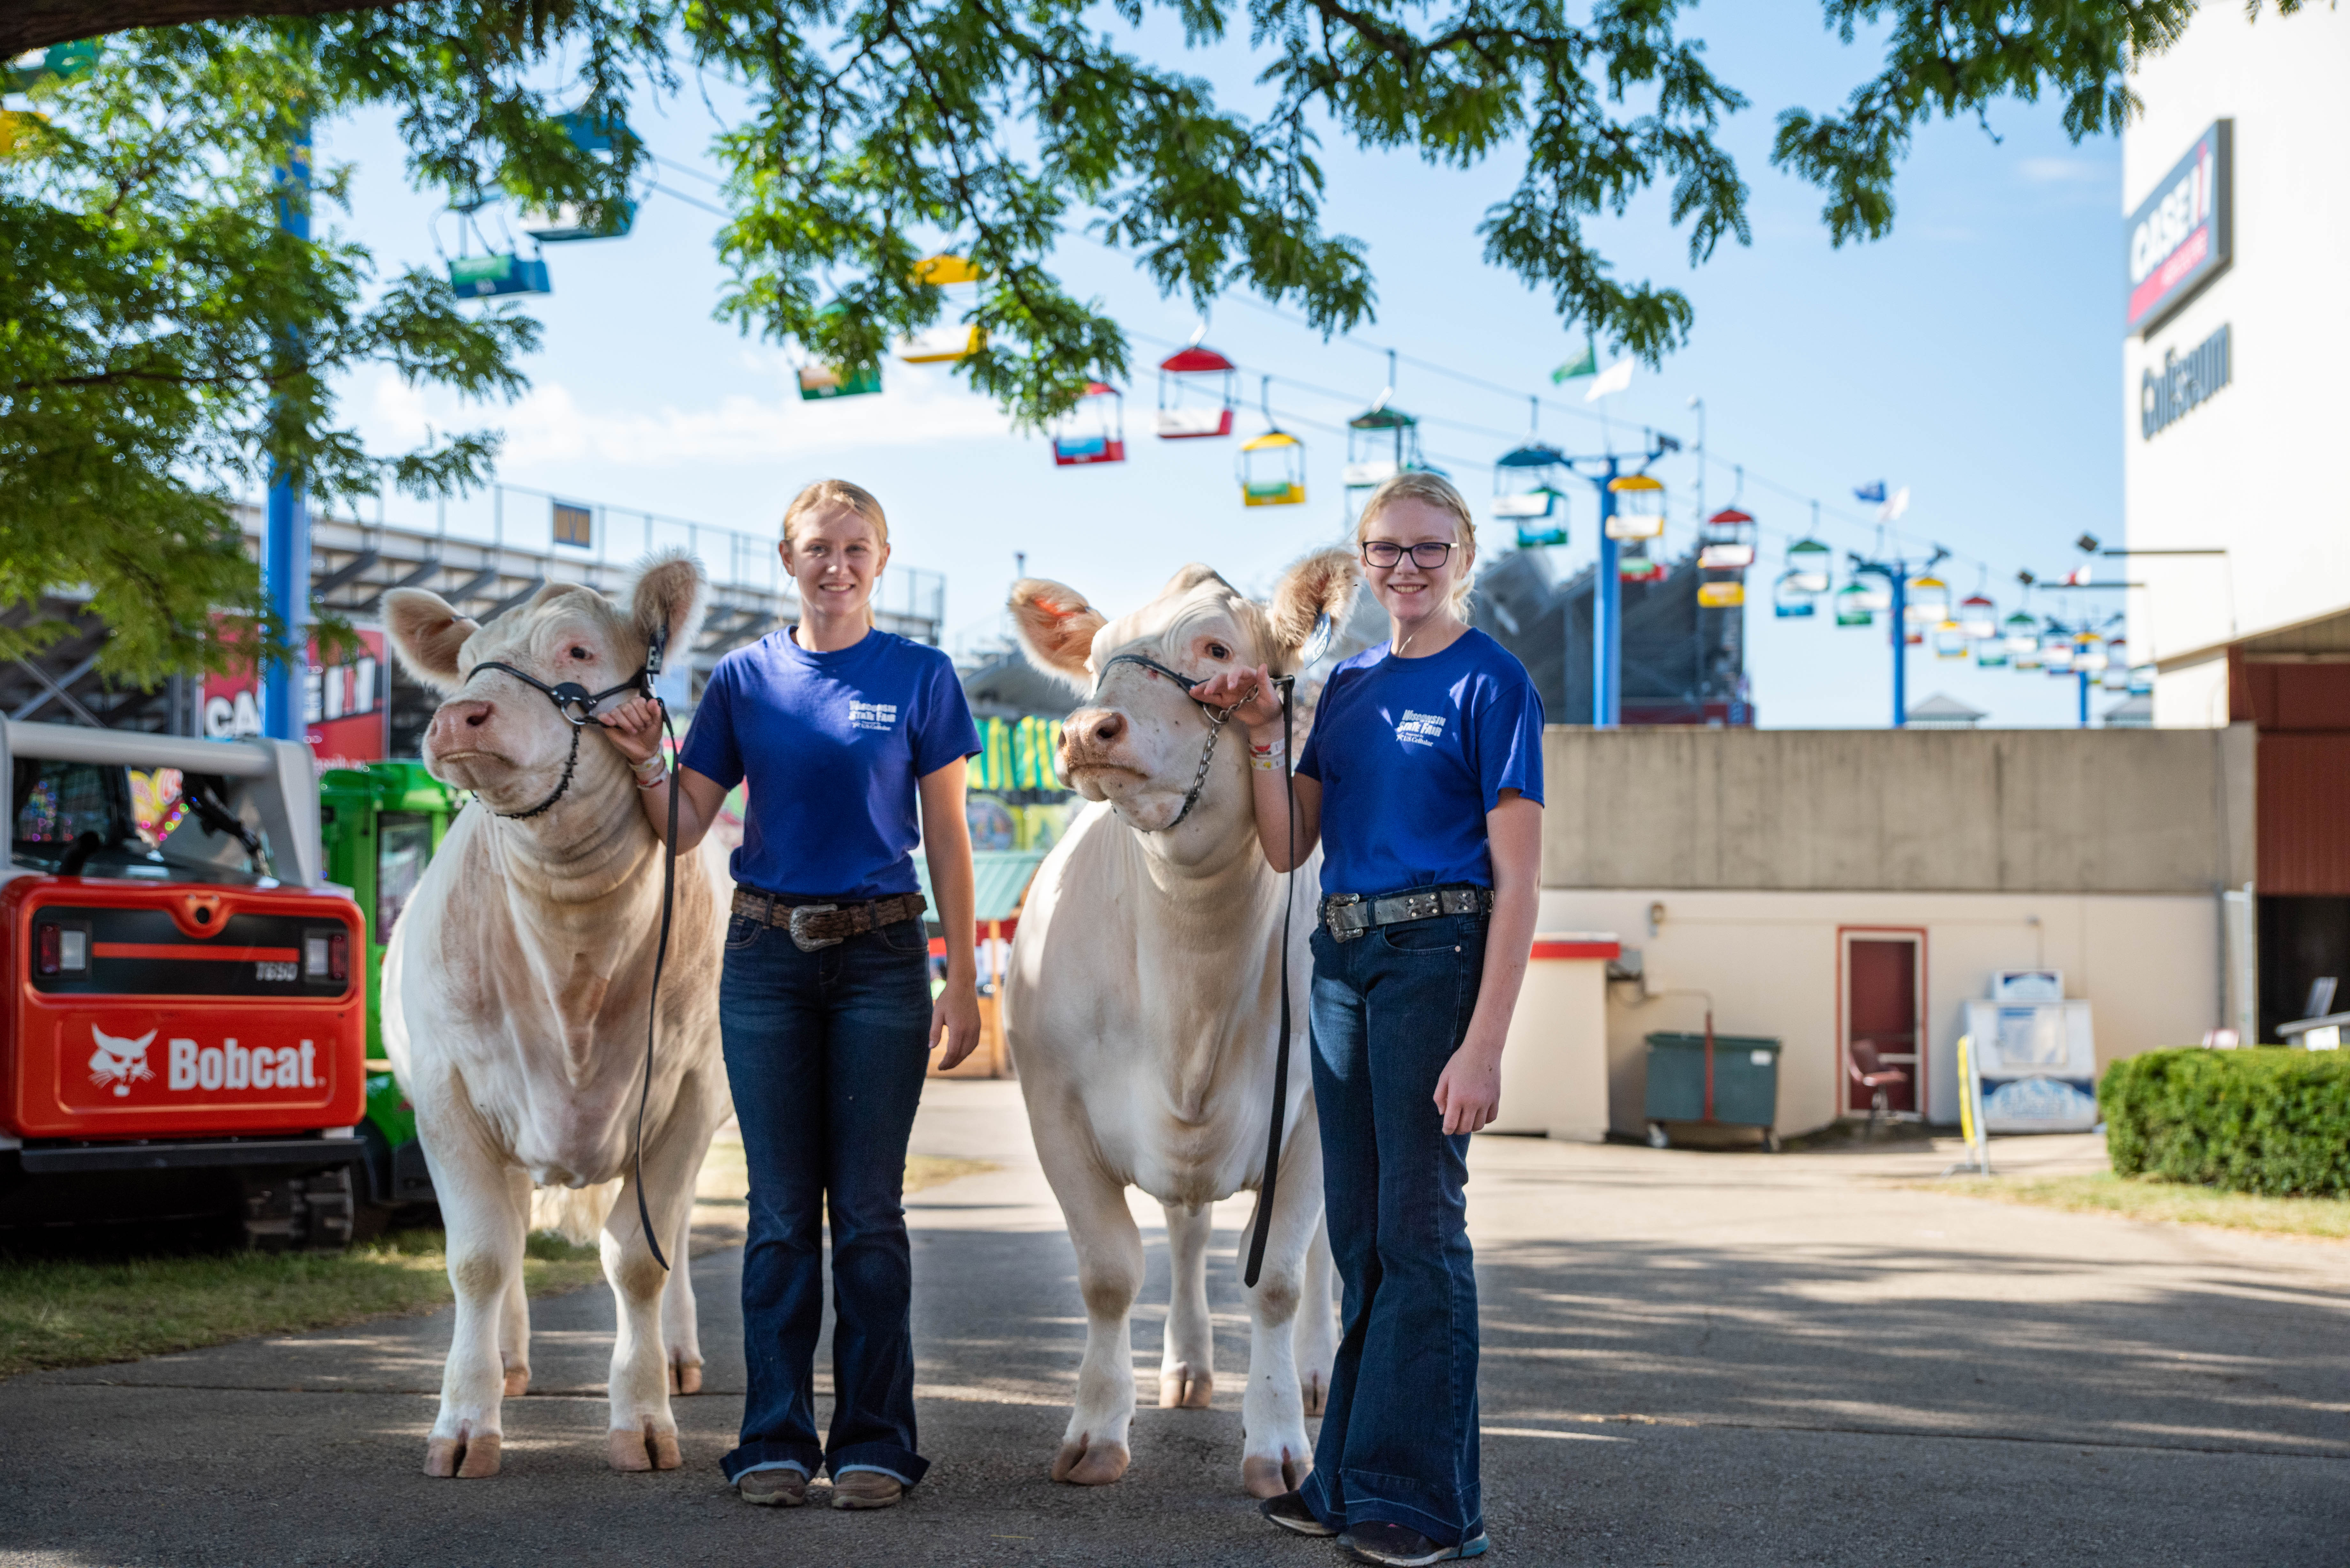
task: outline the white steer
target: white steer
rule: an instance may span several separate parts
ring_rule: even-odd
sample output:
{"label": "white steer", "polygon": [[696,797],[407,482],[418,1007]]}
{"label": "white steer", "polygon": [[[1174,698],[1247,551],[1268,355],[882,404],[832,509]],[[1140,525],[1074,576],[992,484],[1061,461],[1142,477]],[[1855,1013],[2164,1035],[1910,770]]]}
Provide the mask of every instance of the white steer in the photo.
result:
{"label": "white steer", "polygon": [[557,584],[481,627],[431,593],[401,589],[386,597],[388,631],[406,666],[446,694],[422,744],[431,773],[477,795],[458,815],[392,934],[382,976],[385,1049],[411,1102],[443,1216],[457,1318],[424,1468],[432,1476],[484,1477],[499,1470],[503,1397],[525,1391],[530,1369],[523,1263],[534,1189],[608,1189],[572,1199],[602,1213],[601,1262],[618,1303],[618,1332],[610,1367],[608,1460],[618,1469],[674,1469],[681,1462],[669,1393],[699,1391],[701,1358],[686,1254],[694,1180],[728,1098],[715,1008],[721,952],[712,883],[697,865],[681,864],[642,1147],[643,1183],[670,1269],[666,1275],[648,1248],[630,1178],[661,897],[662,855],[624,760],[593,722],[576,731],[554,700],[497,660],[546,685],[602,692],[635,676],[658,629],[675,660],[685,659],[703,587],[698,564],[674,556],[648,563],[625,612],[589,588]]}
{"label": "white steer", "polygon": [[[1211,719],[1173,679],[1120,655],[1138,655],[1193,680],[1260,663],[1288,671],[1322,613],[1343,624],[1357,580],[1350,556],[1332,549],[1291,568],[1268,607],[1248,600],[1205,566],[1186,566],[1147,607],[1111,623],[1065,586],[1032,578],[1014,586],[1011,607],[1030,659],[1090,694],[1062,729],[1061,776],[1093,802],[1038,870],[1015,938],[1005,994],[1005,1023],[1041,1162],[1070,1227],[1088,1325],[1076,1401],[1052,1476],[1083,1485],[1112,1483],[1126,1472],[1135,1391],[1128,1316],[1143,1277],[1144,1251],[1125,1189],[1137,1186],[1164,1205],[1172,1281],[1160,1372],[1160,1406],[1206,1407],[1213,1381],[1205,1263],[1212,1203],[1262,1183],[1275,1070],[1284,878],[1270,869],[1256,842],[1246,733],[1235,723],[1207,756]],[[1253,1343],[1244,1412],[1243,1484],[1258,1497],[1292,1490],[1312,1468],[1305,1417],[1320,1413],[1336,1345],[1330,1255],[1322,1227],[1321,1160],[1307,1058],[1305,1004],[1319,856],[1297,872],[1291,971],[1293,1043],[1286,1129],[1263,1275],[1248,1297]]]}

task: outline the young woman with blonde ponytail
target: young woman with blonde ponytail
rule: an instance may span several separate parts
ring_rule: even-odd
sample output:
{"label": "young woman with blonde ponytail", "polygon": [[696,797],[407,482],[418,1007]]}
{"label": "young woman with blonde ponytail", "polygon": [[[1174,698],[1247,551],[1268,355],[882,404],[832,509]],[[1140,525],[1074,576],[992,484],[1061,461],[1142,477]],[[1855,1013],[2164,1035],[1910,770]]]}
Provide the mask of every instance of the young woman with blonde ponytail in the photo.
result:
{"label": "young woman with blonde ponytail", "polygon": [[[827,480],[803,490],[785,512],[779,549],[800,601],[799,621],[722,658],[702,696],[671,786],[650,703],[630,703],[604,720],[638,766],[644,811],[657,834],[666,831],[670,788],[679,788],[680,853],[699,843],[734,784],[749,784],[719,1002],[724,1053],[751,1179],[742,1298],[748,1388],[740,1443],[721,1463],[744,1502],[798,1507],[816,1474],[829,1467],[836,1509],[894,1505],[928,1469],[917,1448],[910,1337],[910,1256],[900,1197],[907,1147],[932,1046],[952,1065],[978,1042],[972,853],[964,813],[965,763],[981,746],[958,677],[942,651],[877,629],[870,600],[889,553],[886,518],[873,495],[848,483]],[[823,1232],[828,1208],[835,1305],[831,1430],[820,1444],[814,1421],[813,1357],[823,1320]],[[924,848],[949,956],[946,987],[933,1002],[921,895],[910,851]]]}
{"label": "young woman with blonde ponytail", "polygon": [[1312,1071],[1323,1155],[1328,1235],[1343,1285],[1343,1330],[1312,1471],[1301,1488],[1263,1505],[1271,1521],[1297,1534],[1334,1536],[1357,1561],[1419,1565],[1485,1552],[1479,1467],[1477,1302],[1463,1193],[1468,1137],[1497,1115],[1501,1053],[1527,963],[1537,909],[1542,791],[1542,703],[1520,661],[1463,619],[1476,551],[1469,509],[1446,479],[1411,471],[1387,481],[1366,504],[1356,534],[1367,581],[1390,618],[1391,639],[1336,666],[1323,691],[1289,795],[1283,794],[1281,709],[1267,670],[1227,674],[1193,691],[1211,707],[1234,706],[1252,733],[1259,841],[1276,871],[1290,868],[1290,812],[1295,809],[1296,857],[1322,844],[1322,917],[1312,937]]}

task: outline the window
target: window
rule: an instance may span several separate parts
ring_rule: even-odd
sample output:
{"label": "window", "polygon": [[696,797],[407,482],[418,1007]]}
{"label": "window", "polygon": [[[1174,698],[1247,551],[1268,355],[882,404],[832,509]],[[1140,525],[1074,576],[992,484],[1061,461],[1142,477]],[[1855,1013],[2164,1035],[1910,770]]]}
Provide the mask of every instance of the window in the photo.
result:
{"label": "window", "polygon": [[592,514],[588,507],[556,502],[553,505],[553,543],[586,548],[592,546]]}

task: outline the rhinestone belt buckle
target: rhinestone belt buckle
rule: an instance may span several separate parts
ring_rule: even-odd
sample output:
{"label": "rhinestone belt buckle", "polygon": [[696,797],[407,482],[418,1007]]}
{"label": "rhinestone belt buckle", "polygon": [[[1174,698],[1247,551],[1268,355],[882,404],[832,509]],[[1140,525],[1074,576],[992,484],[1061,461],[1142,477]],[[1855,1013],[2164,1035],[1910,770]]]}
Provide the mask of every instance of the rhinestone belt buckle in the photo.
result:
{"label": "rhinestone belt buckle", "polygon": [[1336,940],[1342,942],[1357,940],[1369,929],[1367,912],[1362,909],[1361,895],[1346,894],[1332,896],[1325,901],[1324,922]]}
{"label": "rhinestone belt buckle", "polygon": [[795,946],[803,952],[811,952],[843,942],[844,937],[816,937],[807,934],[814,917],[835,912],[839,909],[837,904],[795,906],[790,909],[789,934]]}

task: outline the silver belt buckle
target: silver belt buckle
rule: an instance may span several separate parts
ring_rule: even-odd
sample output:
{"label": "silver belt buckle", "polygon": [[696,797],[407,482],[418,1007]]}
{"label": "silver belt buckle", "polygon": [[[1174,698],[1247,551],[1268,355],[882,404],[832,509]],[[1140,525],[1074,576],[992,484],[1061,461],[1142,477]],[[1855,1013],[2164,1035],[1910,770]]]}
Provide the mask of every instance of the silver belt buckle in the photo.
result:
{"label": "silver belt buckle", "polygon": [[1323,921],[1336,941],[1344,942],[1358,939],[1368,928],[1368,923],[1357,926],[1342,926],[1339,921],[1339,912],[1358,909],[1362,903],[1361,895],[1333,895],[1326,903]]}
{"label": "silver belt buckle", "polygon": [[804,919],[837,911],[839,907],[834,904],[796,906],[790,909],[789,933],[795,946],[803,952],[812,952],[843,942],[845,937],[817,938],[807,935]]}

